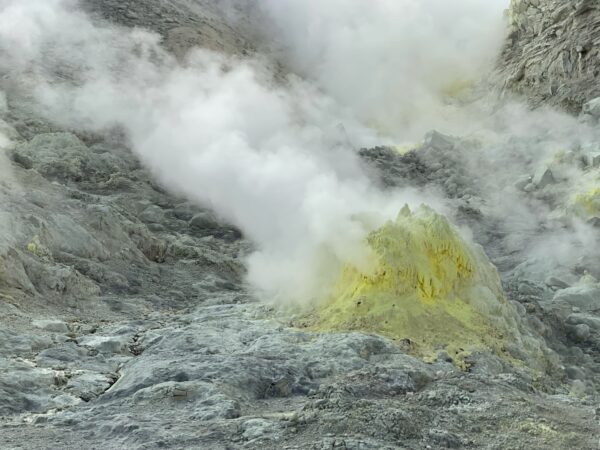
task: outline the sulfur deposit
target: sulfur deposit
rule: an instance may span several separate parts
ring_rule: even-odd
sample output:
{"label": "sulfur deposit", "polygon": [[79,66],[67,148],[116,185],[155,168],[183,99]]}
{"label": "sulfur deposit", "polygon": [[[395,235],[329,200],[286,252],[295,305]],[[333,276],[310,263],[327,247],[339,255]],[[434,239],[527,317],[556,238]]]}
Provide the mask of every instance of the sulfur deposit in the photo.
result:
{"label": "sulfur deposit", "polygon": [[574,206],[574,212],[579,215],[586,218],[597,216],[600,212],[600,188],[593,188],[585,192],[574,195],[572,202]]}
{"label": "sulfur deposit", "polygon": [[[351,265],[345,267],[331,295],[316,314],[314,327],[321,330],[358,330],[383,334],[410,345],[414,353],[429,360],[435,359],[439,351],[445,351],[460,365],[464,365],[464,359],[470,352],[489,350],[509,360],[524,359],[537,368],[543,367],[544,352],[541,343],[525,331],[515,310],[503,295],[498,273],[480,247],[468,243],[445,218],[428,207],[422,206],[413,213],[406,205],[394,221],[390,221],[367,237],[367,242],[377,256],[377,266],[372,273],[366,274]],[[519,354],[514,352],[515,347],[521,349]]]}

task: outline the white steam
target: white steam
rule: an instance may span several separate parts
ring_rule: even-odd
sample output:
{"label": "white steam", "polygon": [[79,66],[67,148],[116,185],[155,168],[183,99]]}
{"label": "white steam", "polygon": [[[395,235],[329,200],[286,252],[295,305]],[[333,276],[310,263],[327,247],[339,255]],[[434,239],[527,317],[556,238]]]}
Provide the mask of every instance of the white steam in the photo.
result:
{"label": "white steam", "polygon": [[[413,139],[427,129],[438,128],[453,132],[481,128],[519,135],[517,120],[498,128],[499,115],[486,121],[448,101],[461,87],[477,80],[493,63],[502,38],[502,9],[507,6],[504,0],[385,0],[371,1],[261,0],[257,7],[272,21],[261,31],[266,42],[277,42],[278,58],[300,76],[275,77],[260,57],[241,59],[196,48],[182,64],[160,46],[160,36],[140,29],[125,29],[93,22],[70,0],[0,0],[0,72],[28,87],[50,118],[69,126],[104,130],[116,125],[125,129],[137,155],[164,183],[236,224],[258,247],[248,260],[249,280],[264,296],[296,302],[318,297],[345,261],[367,269],[371,258],[363,243],[366,234],[397,213],[404,203],[427,202],[441,208],[442,202],[418,191],[382,192],[373,186],[355,155],[356,147]],[[481,159],[494,157],[510,171],[526,153],[508,154],[493,145],[472,161],[471,175],[489,179],[493,172]],[[512,191],[512,197],[498,195],[498,217],[511,206],[526,212],[528,206]],[[522,227],[524,231],[535,229],[539,220],[536,210]],[[502,184],[489,182],[486,188],[491,199]],[[530,121],[541,126],[543,118]]]}
{"label": "white steam", "polygon": [[448,104],[448,99],[470,84],[477,82],[492,66],[497,56],[504,37],[503,11],[508,5],[508,0],[380,0],[374,1],[352,0],[261,0],[259,4],[266,16],[272,18],[273,24],[266,28],[268,36],[285,63],[295,71],[315,82],[339,102],[351,108],[365,123],[401,139],[419,138],[429,129],[454,130],[466,120],[461,111]]}
{"label": "white steam", "polygon": [[366,234],[398,211],[403,202],[418,202],[417,194],[386,195],[374,188],[362,170],[348,141],[358,146],[374,144],[382,140],[326,96],[294,76],[277,84],[259,59],[242,60],[202,50],[193,51],[183,66],[159,46],[159,36],[142,30],[128,30],[93,24],[87,17],[73,8],[73,1],[4,1],[0,15],[0,45],[3,51],[2,69],[27,82],[50,118],[70,126],[104,129],[117,124],[125,128],[136,152],[163,182],[202,204],[212,206],[221,216],[239,226],[259,249],[248,259],[249,281],[268,296],[296,300],[318,296],[325,279],[335,275],[341,263],[348,261],[367,269],[370,255],[362,242]]}

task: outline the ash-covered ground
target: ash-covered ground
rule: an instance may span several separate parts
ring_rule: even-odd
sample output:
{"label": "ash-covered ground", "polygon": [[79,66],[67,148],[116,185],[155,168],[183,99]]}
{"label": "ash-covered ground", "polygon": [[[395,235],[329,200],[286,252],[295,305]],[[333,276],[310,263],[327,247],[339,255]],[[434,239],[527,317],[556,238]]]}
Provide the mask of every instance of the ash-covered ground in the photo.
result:
{"label": "ash-covered ground", "polygon": [[[495,104],[488,131],[457,136],[432,130],[401,150],[387,142],[356,151],[361,169],[382,194],[414,189],[440,201],[440,209],[473,244],[481,246],[500,274],[506,299],[526,333],[545,347],[543,369],[529,367],[517,348],[509,349],[511,361],[485,350],[473,352],[460,363],[441,347],[436,359],[424,361],[412,352],[410,342],[360,330],[318,331],[303,325],[302,314],[264,300],[248,280],[248,259],[261,244],[244,218],[237,223],[216,207],[203,206],[185,187],[160,176],[161,168],[136,150],[135,130],[114,122],[100,129],[54,118],[32,93],[30,72],[3,65],[0,80],[0,132],[4,151],[0,167],[0,449],[444,449],[596,449],[600,444],[600,254],[600,142],[592,92],[578,92],[586,104],[581,118],[529,111],[515,104]],[[180,61],[191,47],[200,46],[242,58],[276,46],[255,29],[262,16],[243,2],[225,13],[215,2],[183,0],[132,2],[87,0],[80,5],[94,23],[143,28],[160,34],[165,52]],[[71,80],[77,68],[62,65],[49,85]],[[290,68],[276,58],[267,64],[280,82]],[[270,209],[252,211],[269,222]],[[573,20],[582,21],[579,7]]]}

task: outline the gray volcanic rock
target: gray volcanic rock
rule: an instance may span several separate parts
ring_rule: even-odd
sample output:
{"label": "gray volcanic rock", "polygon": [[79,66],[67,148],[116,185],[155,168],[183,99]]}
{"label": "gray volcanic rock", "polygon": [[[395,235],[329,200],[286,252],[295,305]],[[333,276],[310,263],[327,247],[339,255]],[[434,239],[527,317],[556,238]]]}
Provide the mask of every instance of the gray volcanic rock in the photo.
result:
{"label": "gray volcanic rock", "polygon": [[592,285],[584,285],[582,286],[576,286],[564,289],[557,292],[554,297],[553,302],[561,302],[566,303],[573,307],[577,307],[582,311],[596,311],[600,310],[600,287]]}
{"label": "gray volcanic rock", "polygon": [[553,0],[511,0],[509,15],[509,36],[498,64],[498,71],[504,88],[523,95],[534,106],[545,104],[559,106],[575,114],[580,113],[584,104],[600,96],[599,72],[597,61],[600,54],[600,29],[598,25],[600,17],[600,8],[597,2],[586,0],[567,1]]}
{"label": "gray volcanic rock", "polygon": [[179,58],[183,59],[187,52],[194,47],[200,47],[230,54],[243,55],[254,51],[254,47],[248,38],[247,23],[247,12],[243,11],[246,2],[228,2],[231,8],[241,9],[236,15],[236,23],[233,27],[223,13],[228,10],[228,5],[223,6],[216,2],[209,0],[171,0],[167,2],[152,0],[143,4],[139,2],[116,0],[85,0],[81,2],[87,11],[108,20],[113,23],[129,27],[142,27],[151,29],[165,37],[165,46]]}
{"label": "gray volcanic rock", "polygon": [[[91,152],[77,137],[69,133],[51,133],[37,135],[30,141],[18,146],[14,151],[12,156],[14,161],[26,169],[34,169],[43,176],[49,179],[57,179],[79,181],[86,176],[90,176],[90,160]],[[102,168],[102,172],[111,172]]]}
{"label": "gray volcanic rock", "polygon": [[[117,372],[111,374],[88,368],[65,368],[31,373],[39,396],[52,399],[52,403],[40,403],[25,390],[29,402],[12,408],[34,412],[25,416],[31,422],[29,448],[45,448],[54,431],[68,427],[70,436],[59,439],[62,446],[84,441],[107,448],[326,448],[330,445],[345,445],[350,448],[452,448],[458,446],[482,447],[491,439],[506,447],[536,445],[540,448],[558,448],[571,442],[579,448],[590,448],[592,435],[578,432],[593,427],[592,406],[576,405],[561,396],[546,397],[529,390],[527,382],[507,372],[484,357],[474,365],[489,368],[480,374],[462,373],[445,361],[429,365],[404,354],[398,346],[382,337],[356,333],[319,334],[282,327],[269,310],[257,305],[225,305],[196,308],[172,320],[169,325],[146,333],[152,335],[143,352],[121,362]],[[2,428],[4,443],[16,442],[18,430],[7,425]],[[554,430],[540,442],[540,430]],[[551,413],[539,414],[552,404]],[[519,398],[519,409],[510,406]]]}

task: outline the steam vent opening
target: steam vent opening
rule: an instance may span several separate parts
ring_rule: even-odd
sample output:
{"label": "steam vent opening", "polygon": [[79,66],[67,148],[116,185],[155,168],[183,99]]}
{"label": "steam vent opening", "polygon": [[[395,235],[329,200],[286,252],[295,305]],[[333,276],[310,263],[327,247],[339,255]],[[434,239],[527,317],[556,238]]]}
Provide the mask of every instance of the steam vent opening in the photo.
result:
{"label": "steam vent opening", "polygon": [[479,246],[466,241],[445,217],[423,205],[413,212],[405,205],[395,220],[390,221],[367,237],[367,242],[377,257],[376,269],[367,275],[351,265],[345,265],[332,292],[312,316],[310,325],[314,330],[327,331],[352,330],[382,334],[409,346],[411,352],[427,361],[434,361],[440,352],[446,351],[459,367],[467,368],[465,358],[473,352],[490,351],[507,361],[517,365],[524,364],[541,371],[546,363],[546,350],[544,344],[526,331],[515,309],[505,298],[497,271]]}

